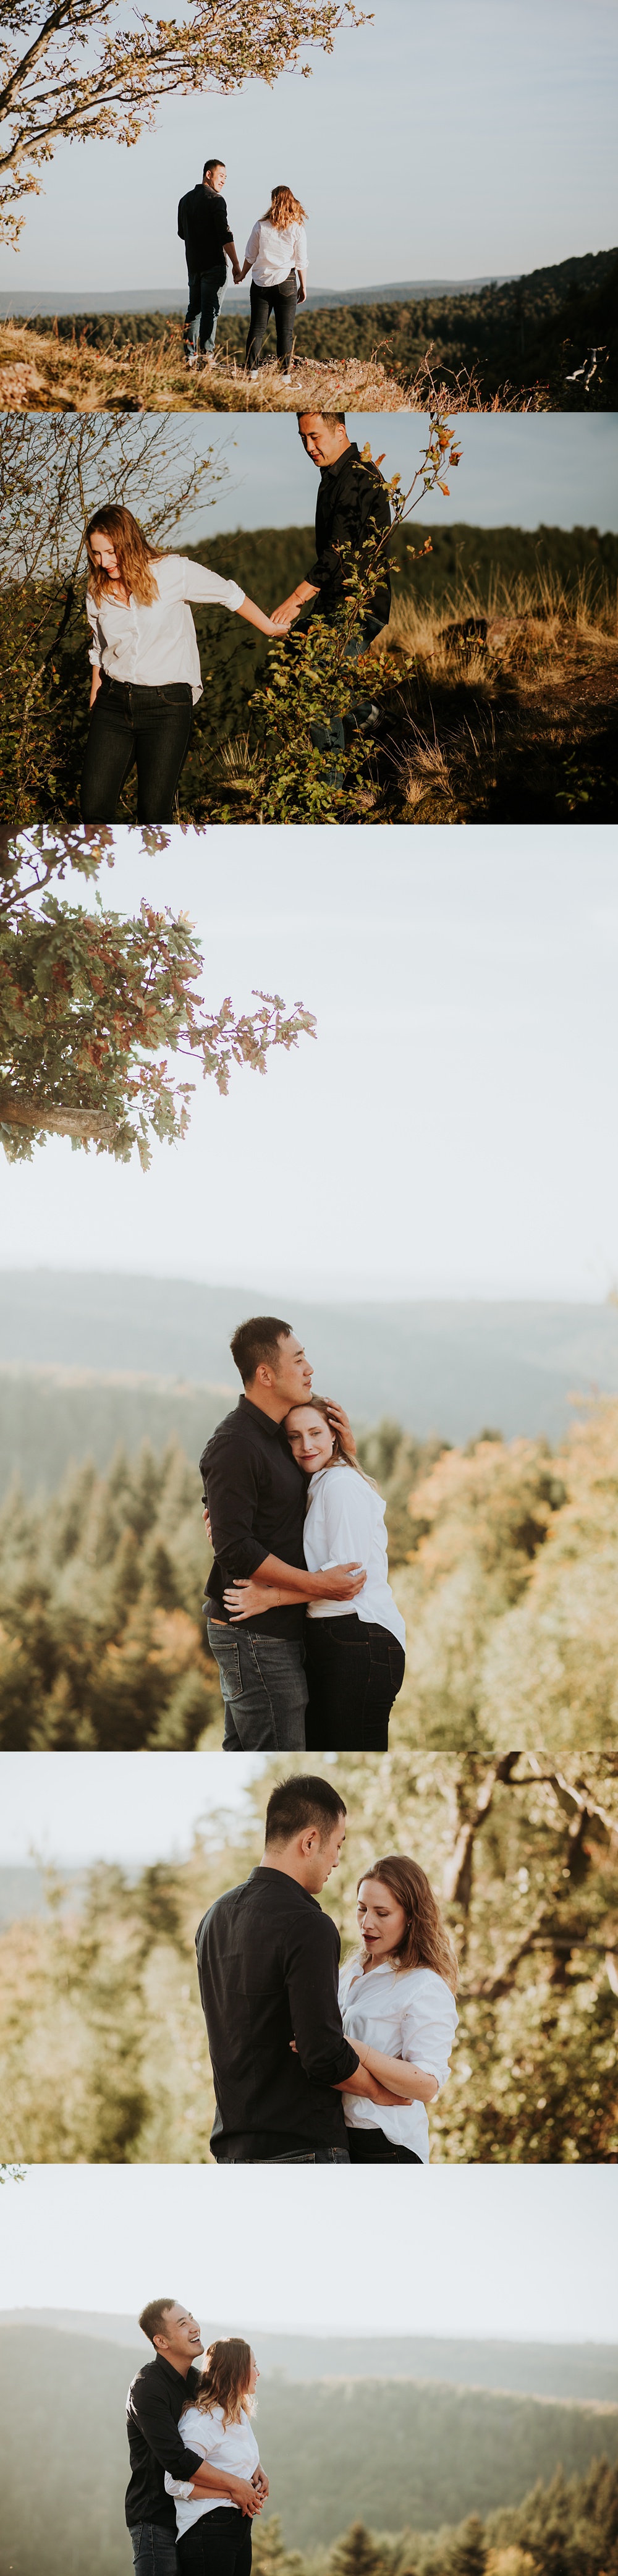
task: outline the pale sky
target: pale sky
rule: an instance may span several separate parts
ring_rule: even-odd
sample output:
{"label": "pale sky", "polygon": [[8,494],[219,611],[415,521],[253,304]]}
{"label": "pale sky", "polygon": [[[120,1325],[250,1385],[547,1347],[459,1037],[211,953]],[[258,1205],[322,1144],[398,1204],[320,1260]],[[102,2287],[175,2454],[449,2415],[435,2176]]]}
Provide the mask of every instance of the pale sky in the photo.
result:
{"label": "pale sky", "polygon": [[181,1147],[154,1146],[151,1173],[71,1150],[70,1140],[51,1139],[28,1166],[0,1163],[1,1264],[135,1272],[249,1286],[278,1297],[301,1286],[308,1297],[425,1295],[602,1298],[618,1273],[615,1105],[618,1079],[616,834],[612,827],[362,830],[223,829],[173,836],[167,855],[145,859],[127,831],[113,872],[102,871],[103,900],[133,910],[143,896],[187,910],[205,943],[204,996],[214,1009],[229,992],[238,1008],[250,1007],[252,986],[302,1002],[318,1016],[318,1039],[271,1058],[265,1078],[235,1069],[226,1101],[211,1082],[197,1088],[189,1136]]}
{"label": "pale sky", "polygon": [[344,2178],[318,2169],[305,2175],[248,2168],[30,2167],[22,2184],[7,2183],[0,2193],[0,2241],[3,2307],[46,2306],[136,2314],[163,2279],[191,2306],[204,2330],[215,2317],[233,2329],[353,2332],[369,2337],[387,2333],[612,2342],[616,2328],[615,2174],[600,2167],[427,2167],[413,2189],[425,2197],[410,2225],[409,2182],[403,2171],[389,2175],[389,2186],[377,2202],[375,2177],[359,2168]]}
{"label": "pale sky", "polygon": [[222,1753],[169,1753],[154,1759],[126,1751],[119,1753],[3,1753],[1,1757],[2,1805],[0,1817],[0,1865],[22,1865],[33,1859],[43,1864],[78,1865],[97,1860],[142,1864],[186,1855],[198,1824],[218,1842],[228,1817],[238,1826],[246,1806],[248,1784],[265,1769],[266,1756],[244,1756],[240,1766],[232,1766]]}
{"label": "pale sky", "polygon": [[311,49],[312,78],[284,75],[272,90],[253,83],[234,98],[171,99],[157,117],[156,131],[128,151],[114,143],[63,146],[43,176],[41,197],[26,200],[21,253],[0,253],[0,289],[44,291],[183,287],[184,252],[175,232],[177,198],[200,178],[203,160],[215,150],[227,160],[229,207],[239,251],[275,180],[288,182],[309,211],[310,278],[314,285],[334,289],[404,280],[507,275],[613,245],[616,235],[614,168],[616,12],[609,0],[465,0],[442,0],[438,16],[417,0],[373,0],[373,24],[339,33],[331,58]]}
{"label": "pale sky", "polygon": [[[437,490],[419,503],[416,517],[447,528],[457,521],[483,527],[586,527],[605,531],[618,529],[618,416],[614,414],[471,414],[457,424],[462,462],[447,474],[448,498]],[[294,414],[235,416],[231,423],[206,414],[183,419],[178,430],[183,444],[191,454],[201,458],[211,445],[228,470],[209,504],[200,506],[183,520],[173,543],[195,544],[221,531],[239,528],[305,526],[313,523],[319,478],[301,443]],[[347,414],[348,435],[362,447],[368,439],[387,479],[397,470],[408,492],[428,438],[422,415]],[[409,539],[414,542],[414,520],[412,516]]]}

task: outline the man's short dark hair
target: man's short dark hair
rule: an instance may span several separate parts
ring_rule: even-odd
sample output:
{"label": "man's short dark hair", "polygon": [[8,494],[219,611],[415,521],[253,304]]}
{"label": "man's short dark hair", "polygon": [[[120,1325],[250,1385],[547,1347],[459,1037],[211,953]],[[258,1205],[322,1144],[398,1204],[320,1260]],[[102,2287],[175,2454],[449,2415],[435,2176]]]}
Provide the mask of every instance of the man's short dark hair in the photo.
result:
{"label": "man's short dark hair", "polygon": [[260,1364],[270,1365],[276,1370],[279,1358],[278,1345],[281,1338],[290,1336],[292,1328],[286,1321],[270,1316],[260,1316],[246,1320],[235,1330],[230,1343],[231,1353],[244,1385],[252,1381]]}
{"label": "man's short dark hair", "polygon": [[165,2315],[176,2306],[177,2302],[173,2298],[152,2301],[146,2305],[139,2318],[139,2326],[148,2339],[154,2343],[155,2334],[165,2336]]}
{"label": "man's short dark hair", "polygon": [[265,1844],[286,1843],[313,1826],[318,1828],[321,1843],[328,1839],[339,1819],[347,1813],[342,1796],[326,1781],[316,1775],[297,1775],[284,1780],[271,1792],[266,1811]]}
{"label": "man's short dark hair", "polygon": [[219,168],[224,168],[227,166],[221,156],[214,156],[206,161],[203,168],[203,179],[213,170]]}
{"label": "man's short dark hair", "polygon": [[314,416],[320,419],[324,425],[346,425],[346,413],[320,411],[318,407],[305,404],[301,411],[297,412],[297,420],[300,430],[300,422],[303,417]]}

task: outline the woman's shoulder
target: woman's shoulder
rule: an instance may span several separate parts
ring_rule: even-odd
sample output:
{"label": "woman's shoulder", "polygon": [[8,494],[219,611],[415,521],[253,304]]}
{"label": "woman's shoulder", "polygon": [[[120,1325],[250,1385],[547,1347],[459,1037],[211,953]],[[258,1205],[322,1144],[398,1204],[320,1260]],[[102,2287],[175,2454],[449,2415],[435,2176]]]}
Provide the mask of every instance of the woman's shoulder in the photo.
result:
{"label": "woman's shoulder", "polygon": [[432,1997],[434,2001],[447,1999],[455,2012],[455,2000],[451,1988],[440,1972],[425,1964],[420,1964],[398,1972],[398,1979],[409,1991],[410,1995],[424,1993]]}
{"label": "woman's shoulder", "polygon": [[202,2427],[208,2420],[204,2410],[198,2407],[194,2401],[190,2401],[184,2409],[180,2418],[180,2425],[185,2428],[190,2424],[193,2432]]}

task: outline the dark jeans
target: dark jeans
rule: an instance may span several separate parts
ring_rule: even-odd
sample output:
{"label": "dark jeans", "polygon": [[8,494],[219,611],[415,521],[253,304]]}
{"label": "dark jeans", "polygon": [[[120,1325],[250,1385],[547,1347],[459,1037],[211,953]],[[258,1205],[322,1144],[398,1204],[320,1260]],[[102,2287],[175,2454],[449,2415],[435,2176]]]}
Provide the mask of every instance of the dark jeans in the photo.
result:
{"label": "dark jeans", "polygon": [[215,2506],[213,2510],[201,2516],[178,2541],[178,2565],[182,2576],[250,2576],[252,2552],[252,2519],[243,2516],[239,2507]]}
{"label": "dark jeans", "polygon": [[144,2522],[130,2529],[133,2553],[135,2576],[178,2576],[178,2563],[176,2551],[176,2535],[174,2529],[155,2523]]}
{"label": "dark jeans", "polygon": [[[310,725],[311,739],[314,747],[322,751],[344,751],[346,739],[367,722],[371,714],[373,702],[370,695],[365,697],[351,697],[344,716],[330,712],[323,723],[315,722]],[[371,641],[382,631],[383,621],[369,614],[354,631],[345,649],[345,662],[353,666],[366,652]],[[329,774],[331,784],[343,783],[334,770]]]}
{"label": "dark jeans", "polygon": [[366,2129],[349,2129],[350,2163],[409,2163],[421,2165],[423,2160],[404,2147],[389,2140],[383,2132],[376,2128]]}
{"label": "dark jeans", "polygon": [[301,1640],[251,1632],[241,1626],[230,1627],[210,1616],[207,1623],[209,1643],[218,1663],[225,1711],[223,1750],[304,1749],[307,1694],[304,1645]]}
{"label": "dark jeans", "polygon": [[[347,2149],[323,2149],[294,2151],[267,2158],[243,2159],[244,2163],[253,2161],[261,2165],[302,2164],[342,2164],[350,2161]],[[223,2159],[219,2158],[218,2162],[236,2163],[237,2159],[231,2158]]]}
{"label": "dark jeans", "polygon": [[83,823],[115,823],[119,794],[135,760],[137,767],[138,795],[137,821],[146,824],[172,823],[174,799],[191,735],[193,705],[191,684],[182,681],[155,688],[112,680],[104,672],[91,713],[81,785],[81,816]]}
{"label": "dark jeans", "polygon": [[305,1745],[310,1750],[387,1751],[390,1709],[402,1685],[405,1668],[404,1648],[390,1631],[380,1625],[362,1622],[354,1613],[337,1617],[306,1620],[306,1658],[309,1699],[305,1724]]}
{"label": "dark jeans", "polygon": [[288,368],[291,356],[297,301],[297,275],[293,270],[282,285],[269,288],[251,283],[250,290],[251,315],[246,346],[246,367],[258,367],[263,343],[271,312],[275,316],[277,358]]}
{"label": "dark jeans", "polygon": [[213,353],[215,345],[217,323],[227,283],[227,265],[215,267],[197,274],[189,273],[188,286],[189,301],[185,319],[183,337],[186,353],[196,346],[197,334],[196,326],[199,322],[199,346],[202,353]]}

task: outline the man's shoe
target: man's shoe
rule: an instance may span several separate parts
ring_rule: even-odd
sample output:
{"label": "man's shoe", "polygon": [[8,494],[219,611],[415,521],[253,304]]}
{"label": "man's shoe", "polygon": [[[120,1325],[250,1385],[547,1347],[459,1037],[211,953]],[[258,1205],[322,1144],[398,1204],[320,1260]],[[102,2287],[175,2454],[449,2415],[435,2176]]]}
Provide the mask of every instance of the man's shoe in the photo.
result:
{"label": "man's shoe", "polygon": [[250,381],[257,381],[259,372],[260,371],[256,368],[250,370]]}
{"label": "man's shoe", "polygon": [[291,380],[291,369],[283,372],[281,377],[281,381],[288,384]]}
{"label": "man's shoe", "polygon": [[185,349],[185,362],[189,370],[193,370],[197,368],[198,359],[197,354],[197,349]]}

